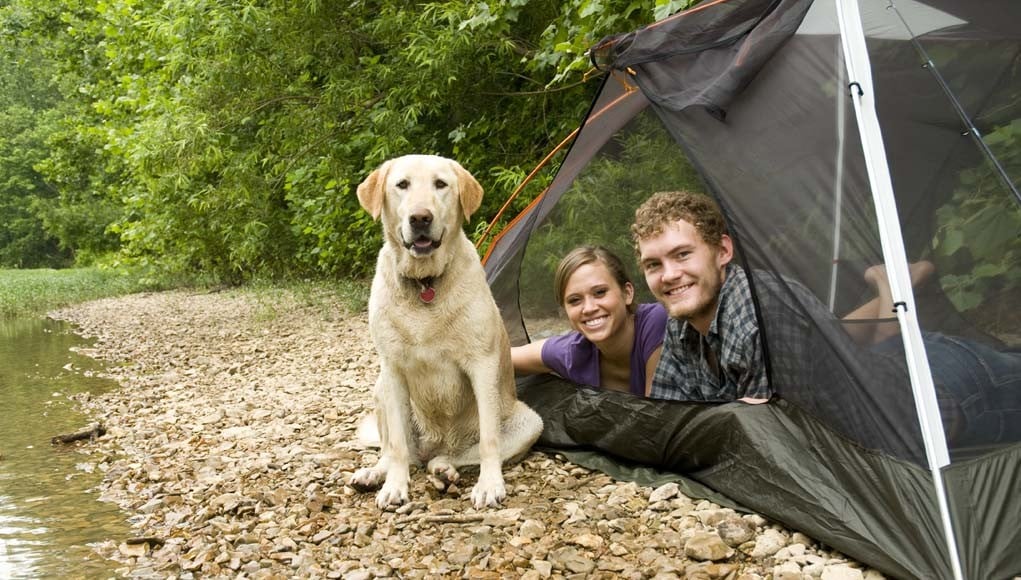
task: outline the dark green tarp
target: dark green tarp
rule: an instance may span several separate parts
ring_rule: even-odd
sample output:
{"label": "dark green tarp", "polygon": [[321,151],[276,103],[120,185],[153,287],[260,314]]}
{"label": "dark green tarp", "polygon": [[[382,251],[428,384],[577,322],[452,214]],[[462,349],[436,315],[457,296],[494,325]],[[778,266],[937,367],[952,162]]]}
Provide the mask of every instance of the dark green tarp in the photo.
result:
{"label": "dark green tarp", "polygon": [[[842,437],[796,407],[780,400],[760,406],[735,403],[720,405],[655,401],[615,392],[582,387],[549,375],[519,381],[519,397],[542,416],[546,426],[538,445],[556,449],[597,451],[605,456],[610,474],[625,478],[635,462],[682,475],[726,496],[717,500],[727,506],[728,498],[898,578],[943,578],[951,576],[929,472],[916,465],[865,449]],[[1021,497],[1020,444],[987,457],[954,465],[947,474],[957,525],[973,527],[993,516],[1005,525],[971,531],[979,553],[989,553],[994,569],[977,560],[968,578],[1007,578],[1021,568],[1021,527],[1006,522],[1021,523],[1020,502],[1005,499]],[[694,487],[688,490],[701,498],[704,490]]]}

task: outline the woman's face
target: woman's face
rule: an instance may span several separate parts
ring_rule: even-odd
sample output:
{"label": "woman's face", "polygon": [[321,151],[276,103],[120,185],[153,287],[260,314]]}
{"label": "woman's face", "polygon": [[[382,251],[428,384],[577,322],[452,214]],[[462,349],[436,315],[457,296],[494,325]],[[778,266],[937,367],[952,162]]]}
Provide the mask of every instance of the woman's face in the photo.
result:
{"label": "woman's face", "polygon": [[621,288],[606,266],[602,262],[594,261],[579,267],[569,278],[566,285],[563,304],[572,327],[583,334],[587,339],[596,344],[615,336],[622,329],[629,319],[628,305],[634,300],[634,290],[630,282]]}

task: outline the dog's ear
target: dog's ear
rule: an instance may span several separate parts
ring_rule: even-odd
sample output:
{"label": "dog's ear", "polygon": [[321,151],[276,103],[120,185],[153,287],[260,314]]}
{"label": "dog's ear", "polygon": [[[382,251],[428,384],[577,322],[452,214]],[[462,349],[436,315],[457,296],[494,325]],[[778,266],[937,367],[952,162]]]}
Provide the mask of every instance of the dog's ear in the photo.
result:
{"label": "dog's ear", "polygon": [[357,194],[361,207],[371,215],[374,221],[379,218],[385,196],[385,184],[387,172],[390,162],[387,161],[374,171],[361,183],[357,186]]}
{"label": "dog's ear", "polygon": [[457,162],[452,160],[453,165],[458,178],[458,191],[461,205],[465,218],[465,222],[469,220],[471,215],[480,207],[483,195],[483,188],[473,176]]}

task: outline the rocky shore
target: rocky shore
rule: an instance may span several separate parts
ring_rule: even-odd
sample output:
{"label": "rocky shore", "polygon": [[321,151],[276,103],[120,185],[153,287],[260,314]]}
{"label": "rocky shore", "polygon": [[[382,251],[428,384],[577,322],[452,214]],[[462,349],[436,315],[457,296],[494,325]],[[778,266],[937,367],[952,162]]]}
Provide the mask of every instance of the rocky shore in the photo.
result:
{"label": "rocky shore", "polygon": [[81,353],[107,362],[107,374],[122,387],[102,396],[80,398],[79,403],[108,429],[105,436],[81,446],[86,468],[104,471],[103,498],[120,504],[136,533],[132,538],[113,538],[96,549],[123,564],[120,574],[142,578],[572,578],[879,579],[882,575],[758,515],[738,513],[703,500],[685,498],[672,483],[653,490],[572,464],[559,455],[533,451],[521,463],[504,469],[509,494],[501,509],[475,511],[468,497],[475,473],[465,472],[464,488],[439,495],[417,471],[412,474],[411,502],[394,511],[380,512],[372,494],[359,494],[345,484],[353,470],[375,462],[376,452],[355,442],[355,428],[370,404],[370,390],[379,371],[363,312],[351,313],[330,296],[265,291],[167,292],[96,301],[53,313],[96,341]]}

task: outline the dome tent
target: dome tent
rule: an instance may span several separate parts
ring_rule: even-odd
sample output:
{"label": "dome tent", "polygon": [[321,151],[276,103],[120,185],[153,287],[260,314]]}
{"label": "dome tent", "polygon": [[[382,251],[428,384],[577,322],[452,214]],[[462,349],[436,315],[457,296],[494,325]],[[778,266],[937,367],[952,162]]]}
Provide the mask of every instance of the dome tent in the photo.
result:
{"label": "dome tent", "polygon": [[[490,283],[515,345],[557,330],[557,307],[551,293],[552,265],[575,244],[600,243],[629,256],[628,229],[636,206],[655,191],[697,187],[715,197],[725,212],[741,266],[775,281],[753,288],[759,299],[810,312],[788,281],[805,286],[827,310],[803,328],[814,351],[792,359],[768,312],[759,312],[775,400],[766,406],[714,405],[649,400],[585,388],[548,378],[522,380],[518,393],[547,421],[541,445],[596,450],[616,458],[678,472],[896,577],[1004,578],[1021,573],[1021,444],[1009,435],[989,440],[948,438],[936,401],[934,379],[921,333],[937,332],[978,342],[1001,352],[1017,352],[1021,339],[1018,298],[1021,293],[1021,32],[1021,6],[1006,0],[967,2],[944,0],[714,0],[634,32],[605,39],[592,49],[593,59],[606,74],[603,86],[551,186],[495,239],[485,262]],[[898,309],[887,318],[852,323],[841,318],[871,296],[862,272],[872,264],[886,264]],[[893,353],[899,373],[876,368],[846,340],[851,324],[899,332]],[[907,263],[927,258],[938,268],[934,280],[912,289]]]}

